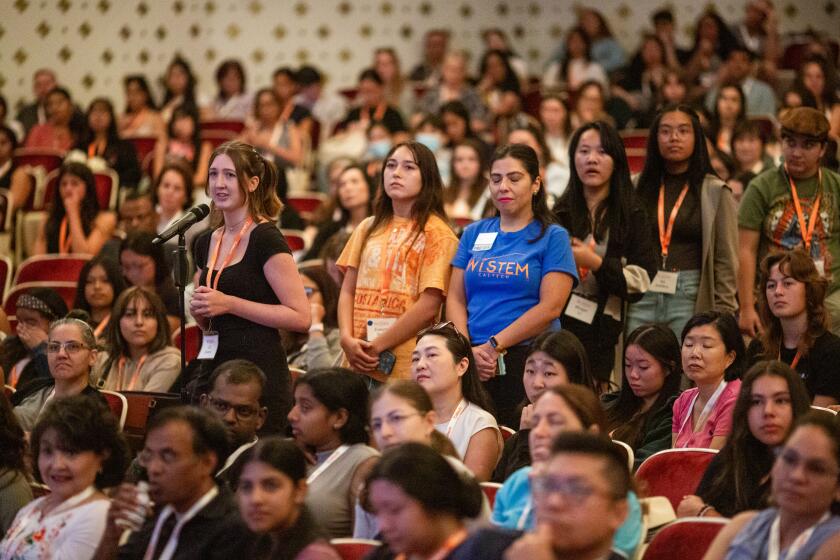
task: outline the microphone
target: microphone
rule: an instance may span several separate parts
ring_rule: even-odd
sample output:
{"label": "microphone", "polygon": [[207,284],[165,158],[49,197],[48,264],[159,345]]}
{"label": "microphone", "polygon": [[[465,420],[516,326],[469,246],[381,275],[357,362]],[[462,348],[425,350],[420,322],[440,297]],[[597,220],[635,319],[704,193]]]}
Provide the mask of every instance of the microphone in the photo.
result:
{"label": "microphone", "polygon": [[159,235],[153,240],[153,244],[160,244],[166,242],[171,238],[184,232],[196,223],[202,221],[210,212],[210,207],[206,204],[201,204],[188,211],[185,215]]}

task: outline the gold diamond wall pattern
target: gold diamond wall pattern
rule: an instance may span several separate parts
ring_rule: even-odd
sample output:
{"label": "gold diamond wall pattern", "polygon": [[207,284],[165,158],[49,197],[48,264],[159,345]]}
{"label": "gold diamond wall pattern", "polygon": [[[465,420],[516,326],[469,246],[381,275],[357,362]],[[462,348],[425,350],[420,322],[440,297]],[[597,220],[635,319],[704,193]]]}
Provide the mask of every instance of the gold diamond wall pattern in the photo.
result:
{"label": "gold diamond wall pattern", "polygon": [[[430,28],[447,28],[452,32],[452,45],[472,53],[474,66],[482,50],[481,29],[501,26],[513,39],[516,51],[526,59],[532,72],[539,73],[566,30],[574,23],[576,2],[561,0],[103,0],[0,0],[0,90],[12,106],[29,97],[32,72],[41,67],[55,68],[61,81],[83,105],[96,95],[105,95],[122,105],[121,77],[129,73],[145,73],[157,85],[168,61],[177,52],[190,59],[198,76],[200,92],[205,99],[215,94],[213,71],[220,60],[233,56],[245,62],[250,91],[268,83],[273,70],[282,65],[317,64],[336,88],[352,86],[359,71],[371,62],[373,49],[392,45],[398,52],[405,72],[419,60],[423,33]],[[693,23],[709,3],[686,0],[602,0],[598,5],[626,50],[634,52],[642,29],[647,27],[651,12],[666,4],[675,11],[683,45],[689,44]],[[840,0],[776,0],[783,32],[812,28],[840,36]],[[728,22],[742,15],[745,0],[722,0],[713,3]]]}

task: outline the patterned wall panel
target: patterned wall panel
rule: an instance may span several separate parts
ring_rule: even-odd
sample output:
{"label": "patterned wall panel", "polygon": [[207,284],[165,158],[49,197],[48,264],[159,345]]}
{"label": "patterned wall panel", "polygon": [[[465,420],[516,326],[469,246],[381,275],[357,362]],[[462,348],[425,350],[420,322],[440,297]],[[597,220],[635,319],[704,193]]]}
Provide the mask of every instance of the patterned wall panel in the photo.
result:
{"label": "patterned wall panel", "polygon": [[[246,63],[250,90],[267,83],[275,67],[309,62],[321,67],[336,88],[352,85],[359,70],[370,63],[374,47],[394,46],[401,58],[404,72],[418,61],[423,33],[429,28],[446,27],[452,32],[452,46],[468,50],[476,59],[481,51],[480,30],[496,25],[506,30],[533,71],[540,71],[565,31],[574,23],[575,2],[555,0],[68,0],[0,0],[0,89],[12,105],[29,96],[33,70],[44,66],[56,68],[61,83],[69,87],[82,104],[96,95],[107,95],[122,105],[121,76],[139,71],[157,82],[173,53],[180,52],[192,62],[198,75],[200,92],[207,97],[214,95],[213,71],[220,60],[235,56]],[[635,50],[641,30],[647,26],[650,14],[665,3],[675,10],[683,45],[689,42],[693,23],[710,3],[681,0],[602,0],[599,4],[621,43],[629,50]],[[813,28],[840,36],[840,0],[777,0],[783,32]],[[729,22],[741,16],[745,0],[724,0],[712,3]]]}

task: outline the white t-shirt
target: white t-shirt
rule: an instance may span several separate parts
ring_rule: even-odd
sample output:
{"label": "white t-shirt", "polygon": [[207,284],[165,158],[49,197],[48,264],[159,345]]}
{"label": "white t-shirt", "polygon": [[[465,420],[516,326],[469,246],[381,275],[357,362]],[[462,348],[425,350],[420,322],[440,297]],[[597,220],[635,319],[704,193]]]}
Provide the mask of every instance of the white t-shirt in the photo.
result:
{"label": "white t-shirt", "polygon": [[468,405],[455,421],[451,434],[447,434],[449,421],[444,422],[436,425],[436,429],[443,434],[449,437],[460,457],[463,459],[468,449],[470,440],[476,433],[487,428],[492,428],[498,431],[498,425],[495,418],[487,411],[472,403],[468,403]]}

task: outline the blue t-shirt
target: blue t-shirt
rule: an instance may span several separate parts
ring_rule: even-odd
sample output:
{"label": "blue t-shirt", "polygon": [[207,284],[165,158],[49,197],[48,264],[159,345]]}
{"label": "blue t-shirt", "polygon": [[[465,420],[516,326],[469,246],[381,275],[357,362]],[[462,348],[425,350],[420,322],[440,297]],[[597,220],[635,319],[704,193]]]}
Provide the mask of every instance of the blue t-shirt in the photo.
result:
{"label": "blue t-shirt", "polygon": [[[492,336],[505,328],[539,302],[541,281],[544,275],[550,272],[563,272],[573,277],[575,285],[578,280],[576,267],[567,230],[558,225],[550,225],[541,239],[532,243],[527,242],[539,235],[540,225],[536,220],[517,232],[503,232],[500,228],[500,218],[483,219],[468,226],[461,237],[458,250],[452,262],[453,266],[464,270],[464,279],[470,339],[474,345],[483,344]],[[497,233],[491,247],[485,250],[475,250],[476,241],[481,233]],[[554,318],[550,330],[560,330],[559,318]]]}
{"label": "blue t-shirt", "polygon": [[[495,525],[506,528],[530,531],[534,530],[536,521],[531,499],[531,493],[529,476],[532,466],[522,468],[510,475],[496,494],[491,520]],[[617,529],[613,539],[613,549],[630,558],[638,546],[641,537],[642,519],[641,506],[635,493],[631,491],[627,494],[628,508],[628,514],[623,524]]]}

